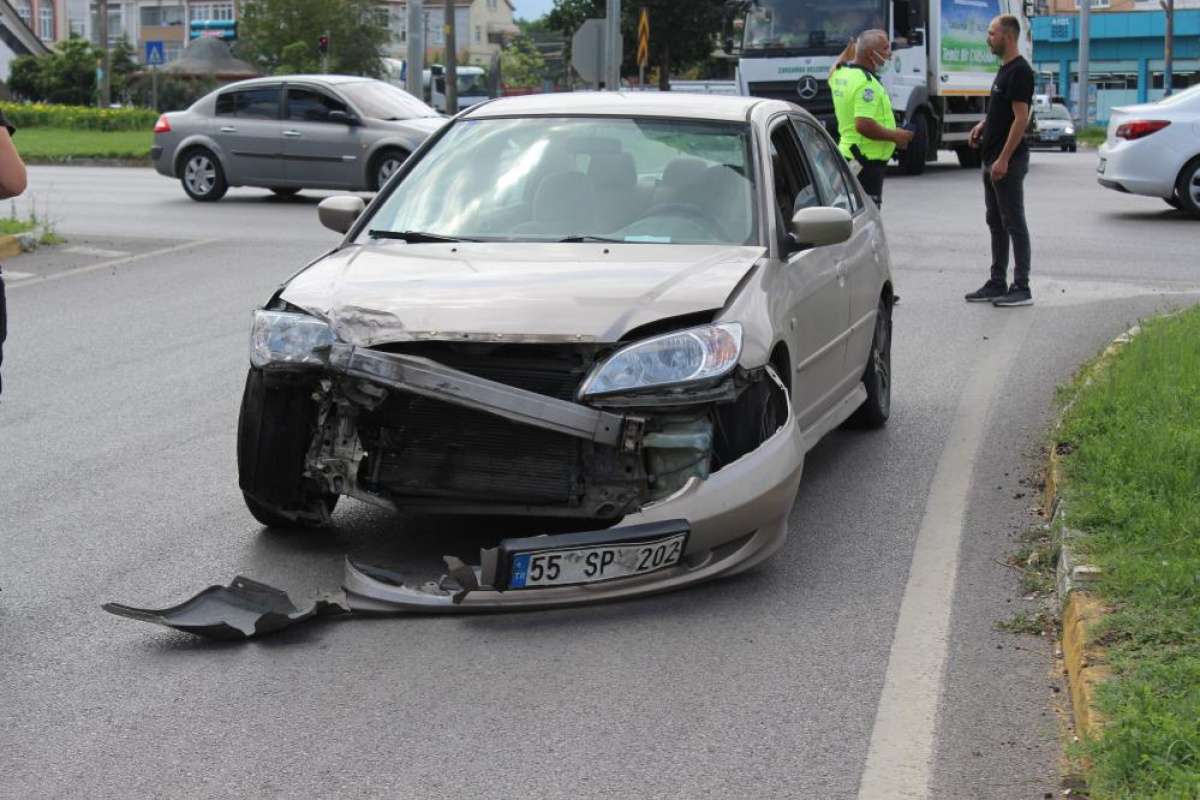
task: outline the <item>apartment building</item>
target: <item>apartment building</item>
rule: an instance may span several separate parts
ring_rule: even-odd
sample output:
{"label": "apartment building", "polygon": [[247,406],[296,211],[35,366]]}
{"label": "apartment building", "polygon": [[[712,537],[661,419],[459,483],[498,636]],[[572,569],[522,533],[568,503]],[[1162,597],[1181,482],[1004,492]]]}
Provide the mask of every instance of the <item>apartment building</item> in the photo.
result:
{"label": "apartment building", "polygon": [[[514,7],[511,0],[454,0],[456,51],[465,63],[488,66],[501,48],[520,33],[514,21]],[[407,0],[385,0],[386,10],[381,9],[379,23],[389,29],[391,36],[387,49],[387,56],[405,58],[407,46]],[[426,40],[425,49],[427,59],[438,56],[445,51],[446,43],[444,32],[445,2],[425,2],[424,8]]]}

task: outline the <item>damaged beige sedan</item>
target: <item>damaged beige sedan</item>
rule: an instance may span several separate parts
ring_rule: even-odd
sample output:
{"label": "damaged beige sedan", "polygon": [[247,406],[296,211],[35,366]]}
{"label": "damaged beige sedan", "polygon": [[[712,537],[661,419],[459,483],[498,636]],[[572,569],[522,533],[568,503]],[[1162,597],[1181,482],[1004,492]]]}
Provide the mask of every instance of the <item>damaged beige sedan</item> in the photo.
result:
{"label": "damaged beige sedan", "polygon": [[892,282],[882,223],[819,123],[793,104],[752,98],[660,94],[580,93],[502,99],[471,108],[429,140],[366,207],[358,197],[333,197],[320,203],[321,221],[346,236],[339,246],[291,278],[254,317],[249,371],[237,436],[240,484],[251,513],[266,526],[323,526],[342,495],[401,511],[529,519],[530,536],[494,540],[473,565],[448,556],[446,577],[411,587],[386,571],[348,564],[344,589],[352,611],[459,610],[572,604],[660,591],[744,570],[768,558],[783,543],[806,452],[842,422],[879,427],[889,416]]}

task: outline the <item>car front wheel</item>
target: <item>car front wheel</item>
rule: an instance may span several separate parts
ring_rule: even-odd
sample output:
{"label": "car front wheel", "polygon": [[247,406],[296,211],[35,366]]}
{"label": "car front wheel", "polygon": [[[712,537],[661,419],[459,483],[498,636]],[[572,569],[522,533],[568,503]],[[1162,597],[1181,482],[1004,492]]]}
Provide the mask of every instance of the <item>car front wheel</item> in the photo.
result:
{"label": "car front wheel", "polygon": [[885,425],[890,415],[892,376],[891,359],[892,320],[891,305],[886,299],[880,299],[874,333],[867,365],[862,378],[868,397],[848,420],[849,427],[878,428]]}
{"label": "car front wheel", "polygon": [[312,528],[327,524],[339,496],[323,491],[305,476],[305,459],[316,428],[316,408],[312,397],[313,385],[303,378],[290,376],[268,376],[261,369],[251,368],[247,377],[237,429],[237,454],[239,481],[248,510],[264,526],[279,528]]}
{"label": "car front wheel", "polygon": [[195,201],[210,202],[218,200],[228,191],[228,184],[219,161],[211,151],[203,148],[196,148],[184,155],[181,182],[186,194]]}
{"label": "car front wheel", "polygon": [[378,190],[382,188],[390,177],[397,171],[407,158],[408,154],[400,150],[393,149],[385,151],[376,160],[374,189]]}

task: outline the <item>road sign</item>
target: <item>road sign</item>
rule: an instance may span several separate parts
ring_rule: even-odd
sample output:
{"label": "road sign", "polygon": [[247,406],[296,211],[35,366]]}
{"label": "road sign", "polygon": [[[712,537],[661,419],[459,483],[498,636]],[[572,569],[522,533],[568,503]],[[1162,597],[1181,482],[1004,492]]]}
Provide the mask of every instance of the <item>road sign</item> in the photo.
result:
{"label": "road sign", "polygon": [[638,27],[638,38],[637,61],[639,67],[647,67],[648,61],[649,25],[648,12],[646,8],[641,8]]}
{"label": "road sign", "polygon": [[147,65],[155,66],[159,66],[166,63],[164,41],[160,40],[149,40],[145,42],[145,56],[144,60]]}
{"label": "road sign", "polygon": [[[588,19],[581,25],[572,38],[572,66],[585,82],[595,85],[605,81],[606,19]],[[618,63],[622,55],[622,43],[619,36],[616,42],[616,56]]]}

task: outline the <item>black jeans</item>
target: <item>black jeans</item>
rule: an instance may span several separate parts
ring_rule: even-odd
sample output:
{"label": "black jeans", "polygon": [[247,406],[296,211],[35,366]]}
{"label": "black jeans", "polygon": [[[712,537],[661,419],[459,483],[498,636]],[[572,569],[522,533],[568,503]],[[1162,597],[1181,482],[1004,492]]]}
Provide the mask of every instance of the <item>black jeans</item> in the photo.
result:
{"label": "black jeans", "polygon": [[863,166],[857,177],[864,190],[875,202],[877,206],[882,207],[882,192],[887,165],[886,161],[868,161]]}
{"label": "black jeans", "polygon": [[1015,263],[1013,285],[1028,289],[1031,263],[1031,247],[1023,200],[1023,183],[1028,171],[1029,163],[1028,150],[1015,155],[1011,158],[1008,173],[1004,179],[993,183],[990,173],[991,163],[986,161],[983,165],[983,180],[985,192],[986,219],[991,235],[991,280],[1006,287],[1011,239]]}

